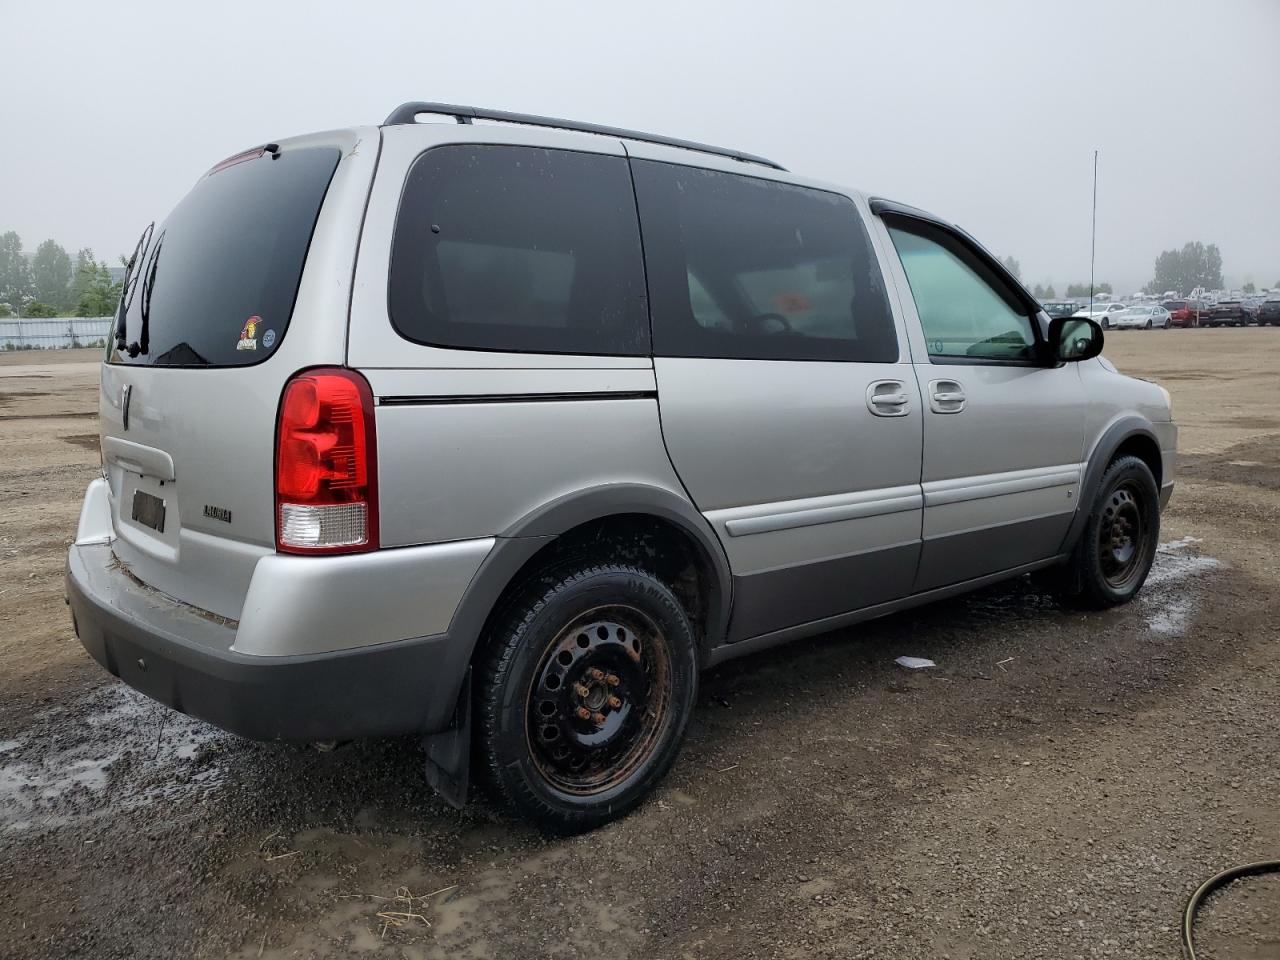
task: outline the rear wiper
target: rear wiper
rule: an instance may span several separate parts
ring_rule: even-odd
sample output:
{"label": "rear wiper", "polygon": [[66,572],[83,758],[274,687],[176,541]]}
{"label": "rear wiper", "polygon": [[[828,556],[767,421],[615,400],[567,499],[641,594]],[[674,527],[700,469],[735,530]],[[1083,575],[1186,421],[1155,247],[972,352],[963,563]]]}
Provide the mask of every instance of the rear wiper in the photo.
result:
{"label": "rear wiper", "polygon": [[142,301],[140,310],[141,324],[141,333],[138,341],[129,345],[128,350],[130,357],[136,357],[139,353],[147,354],[149,350],[149,324],[151,303],[156,277],[159,258],[165,237],[163,233],[157,240],[150,259],[150,267],[147,275],[143,282]]}
{"label": "rear wiper", "polygon": [[154,220],[143,231],[127,264],[122,282],[121,296],[117,306],[116,323],[116,350],[127,351],[127,342],[126,319],[133,300],[137,279],[136,271],[147,249],[154,226]]}

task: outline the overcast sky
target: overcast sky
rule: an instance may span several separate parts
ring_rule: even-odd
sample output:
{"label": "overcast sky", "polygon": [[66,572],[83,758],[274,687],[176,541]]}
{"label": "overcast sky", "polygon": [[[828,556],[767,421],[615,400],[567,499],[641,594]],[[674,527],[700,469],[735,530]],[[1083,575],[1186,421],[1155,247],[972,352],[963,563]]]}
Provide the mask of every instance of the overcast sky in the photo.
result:
{"label": "overcast sky", "polygon": [[5,91],[0,101],[0,232],[15,228],[29,250],[50,236],[72,251],[87,245],[114,264],[149,219],[161,219],[212,163],[245,147],[300,132],[381,121],[395,104],[412,98],[467,103],[645,129],[762,153],[805,175],[846,183],[930,209],[965,226],[996,253],[1017,256],[1027,282],[1088,280],[1092,152],[1100,150],[1097,275],[1127,293],[1149,279],[1158,252],[1193,239],[1220,245],[1228,282],[1270,285],[1280,278],[1280,0],[1072,0],[1065,2],[704,3],[692,0],[619,4],[378,2],[69,3],[55,0],[0,0]]}

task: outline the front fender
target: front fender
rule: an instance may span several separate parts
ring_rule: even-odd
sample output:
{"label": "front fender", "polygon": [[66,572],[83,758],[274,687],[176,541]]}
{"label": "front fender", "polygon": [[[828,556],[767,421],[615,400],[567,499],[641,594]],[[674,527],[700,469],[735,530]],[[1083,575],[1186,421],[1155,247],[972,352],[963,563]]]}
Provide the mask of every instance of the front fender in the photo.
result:
{"label": "front fender", "polygon": [[[1159,455],[1163,456],[1163,447],[1154,424],[1146,418],[1129,413],[1113,420],[1099,435],[1088,458],[1075,515],[1060,549],[1060,554],[1069,554],[1074,548],[1086,525],[1104,473],[1120,447],[1135,438],[1143,438],[1149,442]],[[1162,506],[1166,499],[1162,492]]]}

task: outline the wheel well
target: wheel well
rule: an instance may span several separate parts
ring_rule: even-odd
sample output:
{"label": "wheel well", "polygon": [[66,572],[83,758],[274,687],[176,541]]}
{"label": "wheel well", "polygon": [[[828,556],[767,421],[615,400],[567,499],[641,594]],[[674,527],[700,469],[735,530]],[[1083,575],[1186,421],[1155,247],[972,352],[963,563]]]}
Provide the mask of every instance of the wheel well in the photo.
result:
{"label": "wheel well", "polygon": [[1135,456],[1144,461],[1152,472],[1156,482],[1157,490],[1162,486],[1162,456],[1158,445],[1152,438],[1144,434],[1135,434],[1125,439],[1116,450],[1112,458],[1112,462],[1124,456]]}
{"label": "wheel well", "polygon": [[673,521],[647,514],[617,514],[585,522],[558,535],[525,562],[510,580],[486,621],[476,651],[483,649],[492,624],[516,592],[532,578],[550,566],[576,559],[608,559],[629,562],[649,571],[668,585],[682,605],[705,653],[712,631],[724,628],[715,622],[721,588],[713,563],[697,540]]}

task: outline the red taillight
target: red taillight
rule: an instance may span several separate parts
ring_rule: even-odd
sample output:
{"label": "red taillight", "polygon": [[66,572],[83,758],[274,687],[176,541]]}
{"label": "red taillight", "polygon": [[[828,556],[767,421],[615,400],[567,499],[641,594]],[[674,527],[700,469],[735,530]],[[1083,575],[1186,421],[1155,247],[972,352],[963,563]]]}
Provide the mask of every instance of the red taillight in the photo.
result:
{"label": "red taillight", "polygon": [[378,527],[374,409],[372,392],[366,380],[354,371],[335,368],[302,371],[287,383],[280,403],[276,451],[276,544],[281,552],[312,554],[359,552],[378,548]]}

